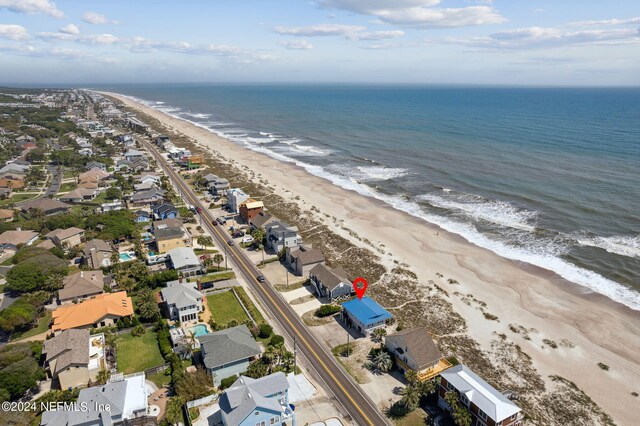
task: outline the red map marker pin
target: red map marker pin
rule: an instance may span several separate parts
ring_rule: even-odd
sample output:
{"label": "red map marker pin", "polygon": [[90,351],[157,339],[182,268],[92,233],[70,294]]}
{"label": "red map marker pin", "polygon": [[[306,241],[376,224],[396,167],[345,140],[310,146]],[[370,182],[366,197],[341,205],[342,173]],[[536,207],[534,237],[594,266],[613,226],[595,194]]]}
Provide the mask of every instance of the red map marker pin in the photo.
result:
{"label": "red map marker pin", "polygon": [[365,293],[368,285],[367,281],[363,278],[361,277],[357,277],[353,282],[353,287],[356,294],[359,300],[361,300]]}

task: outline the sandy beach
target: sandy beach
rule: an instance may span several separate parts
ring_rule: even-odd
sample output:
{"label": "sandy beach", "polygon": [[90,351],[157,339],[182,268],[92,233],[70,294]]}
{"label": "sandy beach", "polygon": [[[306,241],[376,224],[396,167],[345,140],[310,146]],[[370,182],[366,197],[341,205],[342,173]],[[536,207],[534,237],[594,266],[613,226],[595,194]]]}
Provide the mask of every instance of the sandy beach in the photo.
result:
{"label": "sandy beach", "polygon": [[[385,247],[381,262],[390,270],[395,261],[406,262],[422,284],[432,280],[449,293],[447,299],[467,322],[469,335],[479,343],[482,349],[490,352],[497,334],[505,334],[522,348],[545,381],[550,384],[549,375],[559,375],[573,382],[621,425],[637,425],[637,416],[632,407],[640,405],[640,397],[633,396],[631,392],[640,392],[640,313],[569,282],[546,270],[502,258],[490,251],[468,243],[462,238],[374,199],[337,187],[328,181],[310,174],[302,168],[250,150],[194,125],[133,101],[127,97],[108,93],[128,106],[156,119],[175,131],[194,139],[199,144],[244,167],[252,170],[283,196],[298,203],[304,211],[314,206],[322,214],[333,216],[344,226],[378,247]],[[471,295],[487,304],[483,312],[454,294]],[[325,221],[337,233],[348,237],[347,233],[333,222]],[[500,320],[487,320],[484,311],[496,316]],[[598,362],[609,366],[608,370],[599,367]],[[515,333],[512,328],[529,331]],[[363,246],[363,242],[349,239]],[[549,342],[558,343],[555,348]],[[380,301],[387,308],[393,308]]]}

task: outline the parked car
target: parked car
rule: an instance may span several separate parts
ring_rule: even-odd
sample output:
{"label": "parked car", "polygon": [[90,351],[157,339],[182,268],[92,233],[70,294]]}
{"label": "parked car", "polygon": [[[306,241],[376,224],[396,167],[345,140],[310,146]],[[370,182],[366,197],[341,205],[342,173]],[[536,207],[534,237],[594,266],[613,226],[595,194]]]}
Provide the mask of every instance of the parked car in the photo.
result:
{"label": "parked car", "polygon": [[226,223],[226,220],[224,218],[220,217],[219,216],[216,220],[218,223],[222,225]]}
{"label": "parked car", "polygon": [[199,215],[200,214],[202,213],[202,209],[200,207],[196,207],[196,211]]}
{"label": "parked car", "polygon": [[234,246],[234,241],[230,239],[230,240],[227,241],[227,244],[230,246]]}
{"label": "parked car", "polygon": [[241,241],[241,242],[247,244],[245,243],[250,243],[254,241],[254,238],[252,236],[248,236],[244,238]]}
{"label": "parked car", "polygon": [[262,275],[258,275],[256,278],[258,282],[263,283],[265,282],[265,277]]}
{"label": "parked car", "polygon": [[244,236],[245,235],[243,231],[237,230],[233,232],[232,237],[235,238],[239,238]]}

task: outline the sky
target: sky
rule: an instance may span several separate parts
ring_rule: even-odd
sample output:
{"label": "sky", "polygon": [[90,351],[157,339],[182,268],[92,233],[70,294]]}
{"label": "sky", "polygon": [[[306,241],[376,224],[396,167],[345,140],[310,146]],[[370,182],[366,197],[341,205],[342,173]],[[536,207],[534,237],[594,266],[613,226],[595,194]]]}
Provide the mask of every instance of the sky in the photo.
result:
{"label": "sky", "polygon": [[0,84],[11,85],[63,84],[68,85],[135,83],[197,83],[201,82],[410,83],[441,84],[640,86],[640,6],[637,0],[606,1],[486,0],[230,0],[132,1],[0,0]]}

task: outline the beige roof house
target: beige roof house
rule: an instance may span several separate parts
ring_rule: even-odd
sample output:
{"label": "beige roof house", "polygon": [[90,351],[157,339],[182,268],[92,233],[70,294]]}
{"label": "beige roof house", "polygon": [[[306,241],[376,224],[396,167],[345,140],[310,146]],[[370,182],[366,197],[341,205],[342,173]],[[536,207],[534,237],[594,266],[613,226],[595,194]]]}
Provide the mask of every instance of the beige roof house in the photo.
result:
{"label": "beige roof house", "polygon": [[59,213],[64,211],[68,211],[71,207],[71,206],[56,200],[51,199],[47,198],[39,198],[39,199],[32,201],[27,202],[21,205],[22,211],[27,212],[34,209],[39,209],[43,211],[45,215],[51,215]]}
{"label": "beige roof house", "polygon": [[16,247],[19,245],[30,245],[38,239],[38,233],[33,231],[11,230],[3,232],[0,236],[0,245],[8,245]]}
{"label": "beige roof house", "polygon": [[13,220],[14,214],[14,210],[8,209],[0,209],[0,221],[9,221]]}
{"label": "beige roof house", "polygon": [[299,276],[307,275],[313,267],[319,264],[323,264],[325,262],[325,258],[321,250],[312,248],[312,247],[304,245],[297,248],[287,248],[286,258],[287,262],[295,274]]}
{"label": "beige roof house", "polygon": [[415,371],[420,379],[424,380],[433,377],[452,365],[444,359],[425,327],[417,327],[419,328],[407,329],[396,332],[385,337],[385,346],[394,357],[399,368],[405,371],[410,370]]}
{"label": "beige roof house", "polygon": [[104,240],[96,239],[86,242],[83,252],[85,261],[89,267],[96,269],[111,266],[111,258],[113,250],[110,244]]}
{"label": "beige roof house", "polygon": [[84,238],[84,234],[85,230],[80,228],[74,227],[64,229],[57,229],[46,234],[46,238],[47,238],[54,242],[57,246],[74,247],[82,243],[82,239]]}
{"label": "beige roof house", "polygon": [[82,299],[103,293],[104,281],[104,276],[102,270],[97,270],[93,271],[81,271],[67,276],[64,280],[64,287],[58,291],[58,296],[59,300],[62,304]]}

